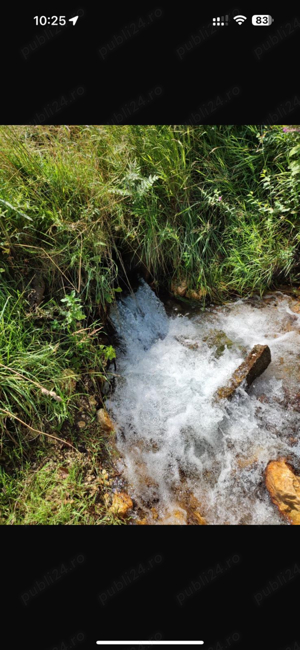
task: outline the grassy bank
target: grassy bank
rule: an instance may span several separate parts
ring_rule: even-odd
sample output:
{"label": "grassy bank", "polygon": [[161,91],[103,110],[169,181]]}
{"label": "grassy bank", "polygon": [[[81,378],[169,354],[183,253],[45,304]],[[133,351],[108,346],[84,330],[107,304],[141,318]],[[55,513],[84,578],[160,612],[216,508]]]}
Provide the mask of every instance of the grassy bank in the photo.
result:
{"label": "grassy bank", "polygon": [[[99,408],[103,406],[103,388],[112,375],[113,347],[109,337],[108,306],[125,286],[131,269],[141,269],[153,283],[168,288],[183,283],[204,300],[222,301],[231,296],[244,296],[283,283],[299,283],[300,271],[299,239],[300,163],[300,133],[287,127],[227,126],[21,126],[0,128],[0,279],[0,422],[3,493],[2,500],[2,518],[9,523],[119,523],[118,518],[112,518],[106,505],[104,488],[89,489],[102,476],[103,466],[113,473],[107,437],[103,436],[93,409],[83,404],[92,394]],[[64,463],[57,454],[68,456],[68,471],[62,479]],[[82,429],[78,424],[85,408],[88,420]],[[62,509],[63,494],[69,494]],[[82,454],[86,454],[87,462],[82,465]]]}

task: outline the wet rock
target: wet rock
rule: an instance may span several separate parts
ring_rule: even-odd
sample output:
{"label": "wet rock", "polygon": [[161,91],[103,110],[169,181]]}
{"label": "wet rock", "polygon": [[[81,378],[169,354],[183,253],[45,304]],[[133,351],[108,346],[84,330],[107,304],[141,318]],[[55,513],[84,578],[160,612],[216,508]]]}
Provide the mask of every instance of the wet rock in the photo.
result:
{"label": "wet rock", "polygon": [[215,395],[215,399],[231,399],[233,396],[237,388],[245,381],[248,387],[252,384],[251,383],[263,373],[271,362],[271,355],[269,347],[266,345],[261,345],[255,345],[244,361],[233,374],[227,385],[218,389]]}
{"label": "wet rock", "polygon": [[119,493],[115,493],[113,497],[112,505],[109,509],[111,513],[123,517],[127,515],[128,511],[133,508],[133,503],[129,495],[124,492]]}
{"label": "wet rock", "polygon": [[108,414],[106,410],[102,408],[102,409],[97,410],[96,414],[98,422],[103,430],[108,433],[112,432],[114,430],[115,426]]}
{"label": "wet rock", "polygon": [[268,465],[266,471],[266,486],[273,502],[278,508],[281,514],[293,525],[300,525],[300,477],[295,475],[292,467],[287,463],[286,459],[282,458],[276,461],[271,461]]}
{"label": "wet rock", "polygon": [[208,335],[202,338],[209,348],[217,347],[216,348],[215,356],[218,358],[222,355],[226,347],[230,349],[234,344],[232,340],[226,335],[224,331],[215,329],[209,331]]}
{"label": "wet rock", "polygon": [[174,295],[177,295],[182,297],[185,296],[187,289],[187,284],[185,280],[182,280],[180,284],[176,284],[176,282],[172,282],[171,286],[171,290]]}

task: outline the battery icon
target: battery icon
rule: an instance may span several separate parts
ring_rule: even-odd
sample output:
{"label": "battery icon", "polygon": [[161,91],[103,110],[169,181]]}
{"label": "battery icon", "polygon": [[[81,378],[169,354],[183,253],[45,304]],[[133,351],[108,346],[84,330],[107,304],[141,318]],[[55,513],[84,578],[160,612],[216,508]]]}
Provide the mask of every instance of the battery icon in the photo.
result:
{"label": "battery icon", "polygon": [[274,19],[269,15],[253,15],[252,18],[252,24],[255,26],[267,26],[271,25],[274,21]]}

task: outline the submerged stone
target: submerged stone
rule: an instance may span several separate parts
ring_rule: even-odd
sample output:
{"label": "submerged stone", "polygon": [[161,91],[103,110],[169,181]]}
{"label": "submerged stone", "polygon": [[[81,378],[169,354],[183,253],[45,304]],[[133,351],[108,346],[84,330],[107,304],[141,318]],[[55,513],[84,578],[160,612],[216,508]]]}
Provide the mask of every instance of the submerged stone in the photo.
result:
{"label": "submerged stone", "polygon": [[234,342],[226,335],[224,331],[215,329],[211,329],[207,335],[203,337],[203,340],[209,348],[216,348],[215,356],[218,358],[222,355],[226,347],[229,349],[234,345]]}
{"label": "submerged stone", "polygon": [[275,461],[271,461],[266,468],[266,486],[273,502],[278,508],[281,514],[293,525],[300,525],[300,477],[295,475],[293,469],[284,458]]}
{"label": "submerged stone", "polygon": [[233,396],[236,390],[242,383],[245,380],[248,387],[252,384],[251,383],[263,373],[271,362],[271,357],[270,348],[266,345],[255,345],[244,361],[233,374],[227,385],[219,388],[214,396],[219,399],[231,399]]}

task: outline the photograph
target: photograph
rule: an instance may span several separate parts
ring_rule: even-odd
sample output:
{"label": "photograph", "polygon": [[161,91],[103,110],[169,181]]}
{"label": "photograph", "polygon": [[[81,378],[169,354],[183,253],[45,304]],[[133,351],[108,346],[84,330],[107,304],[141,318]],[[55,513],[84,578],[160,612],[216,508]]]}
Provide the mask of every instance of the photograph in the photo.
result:
{"label": "photograph", "polygon": [[298,75],[300,17],[292,7],[255,7],[251,10],[235,5],[94,5],[85,2],[72,5],[2,6],[0,138],[0,519],[2,539],[1,605],[3,647],[36,650],[69,650],[203,647],[208,650],[300,650],[299,611],[300,546],[296,528],[300,523],[300,97]]}
{"label": "photograph", "polygon": [[166,125],[48,126],[34,125],[0,128],[1,164],[1,452],[3,464],[2,519],[6,524],[125,525],[296,525],[300,523],[299,433],[300,413],[299,371],[300,299],[300,126],[215,125],[183,126]]}

